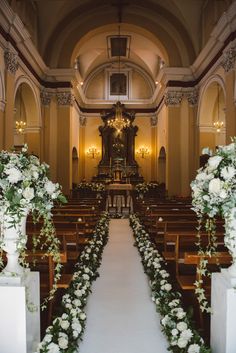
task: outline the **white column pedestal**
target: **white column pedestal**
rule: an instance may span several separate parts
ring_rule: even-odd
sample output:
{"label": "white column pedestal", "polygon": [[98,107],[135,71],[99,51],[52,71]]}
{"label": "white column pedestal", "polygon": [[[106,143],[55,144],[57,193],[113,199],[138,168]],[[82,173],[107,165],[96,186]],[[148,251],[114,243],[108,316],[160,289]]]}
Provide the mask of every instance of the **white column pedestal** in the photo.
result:
{"label": "white column pedestal", "polygon": [[[40,341],[40,310],[39,287],[39,272],[29,272],[23,281],[20,277],[0,277],[0,353],[11,353],[15,352],[20,353],[31,353],[35,352],[37,346]],[[34,304],[37,310],[32,312],[29,311],[26,304],[26,298],[28,298],[29,302]]]}
{"label": "white column pedestal", "polygon": [[221,273],[213,273],[212,277],[211,300],[211,306],[213,312],[211,318],[211,348],[214,353],[235,353],[236,351],[236,289],[233,288],[236,287],[236,278],[232,278],[227,274],[227,269],[223,269]]}

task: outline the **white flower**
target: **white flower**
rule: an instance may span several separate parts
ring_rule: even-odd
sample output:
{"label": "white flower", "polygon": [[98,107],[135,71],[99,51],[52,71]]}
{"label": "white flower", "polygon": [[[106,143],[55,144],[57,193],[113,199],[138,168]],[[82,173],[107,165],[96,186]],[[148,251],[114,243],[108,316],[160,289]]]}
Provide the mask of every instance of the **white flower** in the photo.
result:
{"label": "white flower", "polygon": [[222,177],[226,180],[232,179],[235,175],[236,170],[235,169],[234,167],[230,166],[224,166],[226,167],[222,168],[221,173],[220,173]]}
{"label": "white flower", "polygon": [[77,332],[78,332],[79,335],[80,331],[81,333],[82,327],[79,321],[78,320],[74,320],[76,321],[73,321],[72,325],[72,329]]}
{"label": "white flower", "polygon": [[177,336],[179,332],[177,329],[172,329],[171,332],[172,336]]}
{"label": "white flower", "polygon": [[211,171],[212,170],[213,170],[217,168],[222,159],[222,157],[217,155],[216,156],[210,157],[208,160],[208,165]]}
{"label": "white flower", "polygon": [[200,346],[197,344],[194,344],[190,345],[187,352],[190,353],[199,353],[200,351]]}
{"label": "white flower", "polygon": [[8,175],[8,178],[7,178],[10,183],[14,184],[21,180],[22,178],[22,173],[17,169],[13,167],[8,169],[4,172]]}
{"label": "white flower", "polygon": [[172,285],[168,283],[167,282],[164,286],[164,288],[166,291],[170,291],[172,289]]}
{"label": "white flower", "polygon": [[179,348],[185,348],[187,346],[188,342],[188,341],[184,339],[181,337],[179,338],[177,343]]}
{"label": "white flower", "polygon": [[60,326],[61,324],[61,327],[65,330],[67,330],[69,326],[70,326],[69,321],[65,320],[62,320]]}
{"label": "white flower", "polygon": [[47,352],[50,353],[60,353],[60,349],[58,345],[52,342],[47,346]]}
{"label": "white flower", "polygon": [[227,197],[227,193],[225,189],[222,189],[220,192],[219,196],[221,197],[219,198],[225,199]]}
{"label": "white flower", "polygon": [[55,184],[52,182],[48,180],[45,184],[45,189],[49,195],[53,194],[54,193],[56,188],[56,184]]}
{"label": "white flower", "polygon": [[58,338],[58,344],[60,348],[65,349],[68,347],[68,339],[66,335],[64,336],[65,335],[61,336]]}
{"label": "white flower", "polygon": [[177,324],[177,329],[182,332],[182,331],[187,330],[187,324],[184,322],[182,321]]}
{"label": "white flower", "polygon": [[213,178],[209,183],[208,189],[209,187],[209,192],[218,195],[216,194],[220,194],[221,190],[221,180],[218,178]]}
{"label": "white flower", "polygon": [[86,318],[86,314],[82,312],[81,314],[80,312],[80,318],[81,320],[85,320]]}
{"label": "white flower", "polygon": [[34,189],[29,187],[27,187],[24,189],[22,194],[25,199],[30,201],[31,200],[34,198]]}
{"label": "white flower", "polygon": [[51,342],[52,341],[52,337],[54,337],[50,334],[46,334],[43,340],[43,341],[47,342]]}
{"label": "white flower", "polygon": [[186,340],[190,340],[190,339],[193,335],[192,331],[189,329],[182,331],[180,337]]}

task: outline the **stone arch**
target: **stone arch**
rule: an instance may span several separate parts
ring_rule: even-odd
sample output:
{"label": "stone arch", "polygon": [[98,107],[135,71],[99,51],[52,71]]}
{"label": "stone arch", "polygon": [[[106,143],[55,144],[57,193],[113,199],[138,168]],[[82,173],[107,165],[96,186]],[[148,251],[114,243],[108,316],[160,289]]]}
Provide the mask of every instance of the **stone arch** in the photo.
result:
{"label": "stone arch", "polygon": [[[225,96],[226,98],[225,84],[222,78],[218,75],[215,75],[210,78],[207,81],[200,92],[200,96],[198,110],[198,116],[197,120],[199,145],[199,156],[203,148],[208,147],[214,151],[217,145],[225,145],[226,139],[225,112]],[[223,122],[223,126],[218,131],[214,124],[218,121]]]}
{"label": "stone arch", "polygon": [[167,184],[166,183],[166,151],[164,146],[163,145],[160,149],[158,159],[158,168],[157,175],[158,173],[157,179],[159,183]]}
{"label": "stone arch", "polygon": [[40,104],[39,97],[35,88],[31,81],[27,77],[22,76],[16,81],[14,102],[15,110],[15,115],[14,119],[16,124],[16,121],[21,121],[25,122],[24,132],[20,133],[15,129],[14,136],[14,146],[21,146],[25,143],[27,143],[29,152],[36,155],[40,158],[41,145],[40,141],[41,125],[41,117]]}
{"label": "stone arch", "polygon": [[73,147],[72,152],[72,190],[77,183],[78,185],[79,179],[79,162],[78,153],[76,147]]}

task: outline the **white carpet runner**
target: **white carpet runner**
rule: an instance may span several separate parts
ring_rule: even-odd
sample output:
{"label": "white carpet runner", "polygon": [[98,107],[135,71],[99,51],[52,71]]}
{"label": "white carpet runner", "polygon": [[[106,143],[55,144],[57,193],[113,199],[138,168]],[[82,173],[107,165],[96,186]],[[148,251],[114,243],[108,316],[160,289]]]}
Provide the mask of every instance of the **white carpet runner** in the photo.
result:
{"label": "white carpet runner", "polygon": [[141,260],[137,250],[133,245],[134,241],[133,235],[127,219],[110,220],[109,235],[109,241],[104,250],[102,264],[99,270],[100,276],[94,283],[92,289],[93,293],[89,297],[86,309],[87,315],[87,323],[83,339],[80,345],[79,353],[167,353],[167,343],[165,338],[161,331],[159,321],[161,320],[155,310],[155,306],[151,300],[150,291],[148,285],[147,278],[143,271]]}

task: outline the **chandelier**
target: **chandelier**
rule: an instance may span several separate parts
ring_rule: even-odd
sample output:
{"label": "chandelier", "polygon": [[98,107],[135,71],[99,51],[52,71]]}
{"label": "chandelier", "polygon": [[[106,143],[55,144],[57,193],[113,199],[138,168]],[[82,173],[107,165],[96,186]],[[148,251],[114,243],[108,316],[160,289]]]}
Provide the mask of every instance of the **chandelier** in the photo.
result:
{"label": "chandelier", "polygon": [[119,101],[114,105],[115,109],[115,113],[114,118],[108,119],[107,122],[108,126],[117,130],[118,134],[119,133],[124,129],[130,126],[130,120],[127,118],[123,117],[122,111],[123,113],[123,108],[121,102]]}
{"label": "chandelier", "polygon": [[26,122],[22,120],[18,121],[15,122],[16,126],[16,129],[17,133],[22,134],[23,134],[26,126]]}

